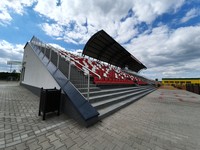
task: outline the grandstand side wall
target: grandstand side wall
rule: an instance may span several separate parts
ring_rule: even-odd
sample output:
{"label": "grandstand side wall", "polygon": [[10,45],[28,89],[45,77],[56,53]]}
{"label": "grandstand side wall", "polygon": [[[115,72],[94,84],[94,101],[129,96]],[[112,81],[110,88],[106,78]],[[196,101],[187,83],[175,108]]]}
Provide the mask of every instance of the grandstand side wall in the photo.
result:
{"label": "grandstand side wall", "polygon": [[24,64],[23,69],[24,67],[23,79],[21,79],[21,83],[27,85],[31,86],[32,87],[39,88],[43,87],[44,88],[52,88],[57,87],[55,88],[60,88],[60,87],[55,80],[48,71],[33,51],[29,44],[27,44],[24,49],[24,55],[23,62]]}

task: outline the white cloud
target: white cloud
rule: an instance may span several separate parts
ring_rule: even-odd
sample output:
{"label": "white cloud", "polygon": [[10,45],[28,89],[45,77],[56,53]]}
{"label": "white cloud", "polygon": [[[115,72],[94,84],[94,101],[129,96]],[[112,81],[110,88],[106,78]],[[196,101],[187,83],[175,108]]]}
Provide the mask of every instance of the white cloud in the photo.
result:
{"label": "white cloud", "polygon": [[46,35],[58,37],[63,35],[63,30],[65,29],[61,28],[63,27],[58,24],[53,24],[49,25],[48,23],[43,23],[45,24],[41,24],[41,28],[48,34]]}
{"label": "white cloud", "polygon": [[9,23],[12,19],[9,13],[5,12],[1,12],[3,13],[0,13],[0,25],[2,25],[2,26],[6,24],[10,24]]}
{"label": "white cloud", "polygon": [[157,71],[157,75],[161,77],[162,76],[169,77],[167,76],[186,77],[190,77],[191,73],[200,72],[200,68],[197,66],[200,66],[200,57],[199,59],[200,53],[200,26],[195,26],[185,27],[179,28],[175,30],[171,30],[166,26],[162,26],[152,29],[151,35],[147,33],[145,34],[141,34],[138,38],[134,38],[129,44],[124,45],[133,55],[146,65],[148,69],[145,71],[141,71],[145,74],[149,74],[153,72],[156,73]]}
{"label": "white cloud", "polygon": [[141,74],[153,79],[158,78],[161,80],[163,78],[168,78],[166,77],[175,78],[189,78],[194,77],[199,78],[199,74],[200,70],[199,65],[200,59],[196,59],[196,60],[185,61],[181,64],[174,64],[162,66],[158,66],[151,68],[150,68],[146,70],[141,72]]}
{"label": "white cloud", "polygon": [[7,61],[11,60],[15,60],[22,61],[23,53],[23,49],[24,45],[20,44],[12,44],[4,40],[0,40],[0,72],[5,71],[9,71],[9,66],[7,65]]}
{"label": "white cloud", "polygon": [[199,14],[199,9],[193,8],[191,10],[187,12],[183,18],[181,20],[182,23],[184,23],[190,20],[191,19],[196,17],[199,16],[200,12]]}
{"label": "white cloud", "polygon": [[150,0],[136,0],[133,6],[133,10],[135,13],[135,14],[139,21],[143,21],[149,23],[150,23],[158,16],[164,13],[173,12],[175,12],[179,7],[183,5],[184,1],[185,0],[180,0],[176,1],[172,0],[161,0],[163,1],[157,0],[152,1]]}
{"label": "white cloud", "polygon": [[10,21],[12,21],[11,13],[16,13],[20,15],[23,15],[25,13],[25,9],[23,8],[30,6],[35,2],[37,1],[35,0],[3,0],[5,1],[1,1],[0,6],[0,25],[6,25],[10,23]]}
{"label": "white cloud", "polygon": [[131,39],[136,35],[138,34],[138,31],[136,27],[135,29],[135,25],[139,22],[135,19],[136,18],[130,17],[128,18],[124,21],[123,22],[119,22],[117,28],[115,28],[117,35],[115,39],[120,43],[124,43],[129,41]]}
{"label": "white cloud", "polygon": [[[41,28],[49,35],[55,36],[56,39],[63,39],[67,42],[77,44],[82,44],[86,42],[93,34],[99,30],[103,29],[109,34],[119,41],[119,42],[124,43],[131,39],[135,35],[138,33],[137,29],[134,29],[136,25],[142,22],[150,23],[161,14],[175,12],[179,7],[183,5],[184,0],[180,0],[176,1],[172,0],[157,0],[153,1],[147,0],[128,0],[125,2],[121,0],[109,0],[111,1],[104,0],[98,1],[88,0],[87,2],[80,0],[69,0],[61,1],[61,5],[57,6],[56,1],[48,0],[38,0],[38,2],[34,9],[35,11],[48,18],[54,20],[58,24],[59,34],[61,29],[64,34],[57,37],[58,31],[53,29],[55,28],[55,23],[46,22],[45,25],[51,29]],[[127,15],[130,10],[132,10],[133,14],[123,21],[121,21],[122,18],[126,18]]]}

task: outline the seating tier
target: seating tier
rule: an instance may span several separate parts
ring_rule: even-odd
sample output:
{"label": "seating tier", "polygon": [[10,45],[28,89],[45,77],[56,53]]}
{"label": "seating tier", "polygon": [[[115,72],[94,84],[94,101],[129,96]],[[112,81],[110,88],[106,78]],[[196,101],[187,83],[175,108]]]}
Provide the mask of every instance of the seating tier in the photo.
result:
{"label": "seating tier", "polygon": [[60,51],[59,54],[67,60],[72,62],[77,68],[83,71],[87,74],[88,71],[87,70],[89,69],[90,74],[94,79],[94,83],[97,84],[132,84],[147,85],[147,82],[144,81],[140,78],[124,72],[118,67],[112,66],[108,64],[100,62],[101,61],[92,60],[89,58],[78,56],[68,52],[64,51]]}

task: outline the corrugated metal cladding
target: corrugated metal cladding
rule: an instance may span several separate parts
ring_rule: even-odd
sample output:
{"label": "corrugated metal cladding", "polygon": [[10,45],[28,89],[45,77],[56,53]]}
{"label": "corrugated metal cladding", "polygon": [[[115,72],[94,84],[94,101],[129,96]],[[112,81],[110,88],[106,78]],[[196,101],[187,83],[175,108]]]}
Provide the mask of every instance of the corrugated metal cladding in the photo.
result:
{"label": "corrugated metal cladding", "polygon": [[144,65],[132,55],[124,48],[110,36],[103,30],[100,30],[89,39],[84,48],[83,53],[83,54],[96,59],[103,61],[108,63],[122,68],[127,67],[131,70],[135,71],[136,72],[140,71],[142,69],[146,69],[146,66]]}

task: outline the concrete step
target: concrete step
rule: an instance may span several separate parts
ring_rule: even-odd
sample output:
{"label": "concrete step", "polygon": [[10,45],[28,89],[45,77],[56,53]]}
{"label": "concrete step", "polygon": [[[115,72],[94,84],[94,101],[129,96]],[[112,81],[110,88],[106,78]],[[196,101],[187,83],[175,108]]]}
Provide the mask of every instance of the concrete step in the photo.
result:
{"label": "concrete step", "polygon": [[117,97],[131,93],[132,93],[145,89],[145,90],[148,88],[131,88],[133,89],[129,89],[120,91],[114,91],[111,93],[107,94],[103,93],[100,95],[94,96],[90,96],[90,103],[98,102],[99,101],[106,100],[112,98]]}
{"label": "concrete step", "polygon": [[[88,95],[87,94],[88,88],[86,87],[81,87],[83,88],[78,88],[78,90],[82,93],[84,93],[83,97],[84,96]],[[100,91],[101,89],[98,87],[91,87],[90,90],[90,92],[96,91]]]}
{"label": "concrete step", "polygon": [[142,89],[144,90],[135,91],[137,92],[130,93],[115,97],[105,100],[99,101],[92,103],[91,103],[93,107],[94,107],[98,110],[103,108],[108,107],[111,105],[118,103],[127,99],[131,97],[133,97],[139,95],[148,91],[150,90],[148,89]]}
{"label": "concrete step", "polygon": [[[88,86],[88,84],[74,84],[74,86],[76,86],[78,88],[87,88]],[[94,84],[90,84],[89,87],[92,88],[97,86]],[[72,81],[72,83],[73,83],[73,82]]]}
{"label": "concrete step", "polygon": [[125,100],[115,104],[111,105],[108,107],[107,107],[100,109],[96,110],[100,113],[99,119],[102,119],[114,113],[122,108],[125,108],[123,107],[127,106],[143,97],[148,94],[154,91],[155,90],[157,89],[152,89],[150,90],[149,90],[143,93],[129,98]]}
{"label": "concrete step", "polygon": [[[122,88],[116,88],[106,89],[102,89],[99,91],[90,92],[90,97],[92,97],[105,94],[113,93],[123,91],[134,89],[137,89],[139,87],[122,87],[124,88],[120,87]],[[86,93],[81,93],[84,94],[88,94]]]}

